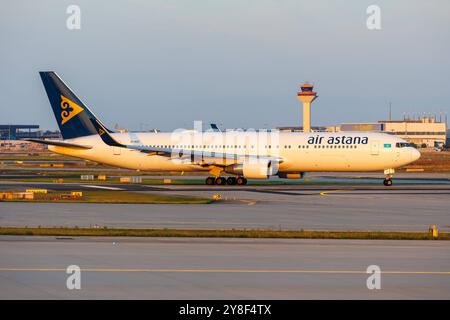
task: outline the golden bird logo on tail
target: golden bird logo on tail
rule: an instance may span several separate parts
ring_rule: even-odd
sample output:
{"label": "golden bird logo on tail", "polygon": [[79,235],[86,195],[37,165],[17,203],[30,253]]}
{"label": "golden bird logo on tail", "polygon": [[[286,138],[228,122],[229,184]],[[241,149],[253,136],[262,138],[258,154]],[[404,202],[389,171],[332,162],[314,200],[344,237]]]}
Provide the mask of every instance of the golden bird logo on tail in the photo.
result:
{"label": "golden bird logo on tail", "polygon": [[67,98],[62,95],[61,96],[61,109],[62,107],[61,116],[62,119],[61,124],[63,125],[75,116],[83,111],[84,109],[74,102]]}

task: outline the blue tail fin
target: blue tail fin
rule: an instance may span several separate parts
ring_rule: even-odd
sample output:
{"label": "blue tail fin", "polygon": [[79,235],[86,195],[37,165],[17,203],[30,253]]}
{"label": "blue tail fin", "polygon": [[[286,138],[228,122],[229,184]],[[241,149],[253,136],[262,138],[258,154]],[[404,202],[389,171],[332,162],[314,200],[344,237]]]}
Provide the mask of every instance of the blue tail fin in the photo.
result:
{"label": "blue tail fin", "polygon": [[44,86],[61,132],[63,139],[68,139],[97,134],[97,132],[91,120],[95,120],[100,122],[95,116],[59,77],[55,72],[49,71],[51,72],[39,72]]}

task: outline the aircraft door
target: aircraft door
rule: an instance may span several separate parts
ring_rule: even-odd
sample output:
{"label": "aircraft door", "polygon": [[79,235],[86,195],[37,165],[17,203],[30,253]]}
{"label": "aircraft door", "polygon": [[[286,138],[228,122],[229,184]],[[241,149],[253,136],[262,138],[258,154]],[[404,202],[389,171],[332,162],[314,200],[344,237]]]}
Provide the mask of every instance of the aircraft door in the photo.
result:
{"label": "aircraft door", "polygon": [[119,147],[113,147],[113,155],[121,155],[121,148]]}
{"label": "aircraft door", "polygon": [[372,140],[371,147],[371,155],[378,155],[379,153],[380,142],[377,140],[373,141]]}

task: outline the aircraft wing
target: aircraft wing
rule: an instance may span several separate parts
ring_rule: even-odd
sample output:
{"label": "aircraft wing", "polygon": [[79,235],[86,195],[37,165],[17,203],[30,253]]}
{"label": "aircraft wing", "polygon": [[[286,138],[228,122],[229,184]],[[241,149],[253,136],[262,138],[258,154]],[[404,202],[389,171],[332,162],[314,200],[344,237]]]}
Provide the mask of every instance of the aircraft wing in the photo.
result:
{"label": "aircraft wing", "polygon": [[185,149],[169,148],[158,148],[145,146],[133,145],[125,145],[126,148],[136,150],[153,155],[158,155],[170,157],[175,160],[176,159],[184,159],[189,160],[193,158],[200,159],[214,159],[218,160],[222,159],[227,160],[235,160],[249,158],[254,158],[270,160],[282,162],[282,157],[249,155],[228,153],[210,151],[196,150]]}
{"label": "aircraft wing", "polygon": [[270,156],[248,155],[218,152],[198,150],[167,148],[161,148],[142,145],[127,145],[120,143],[114,139],[104,127],[99,122],[94,119],[90,119],[104,143],[110,146],[125,148],[135,150],[152,155],[157,155],[169,157],[173,160],[179,160],[189,162],[191,162],[195,159],[201,159],[203,163],[213,162],[214,163],[221,160],[233,160],[237,161],[252,158],[256,158],[262,160],[268,160],[280,162],[284,160],[280,157]]}
{"label": "aircraft wing", "polygon": [[64,147],[70,148],[81,149],[92,149],[92,146],[82,145],[75,144],[62,141],[47,140],[41,139],[37,139],[32,138],[28,139],[23,139],[23,140],[37,143],[49,145]]}

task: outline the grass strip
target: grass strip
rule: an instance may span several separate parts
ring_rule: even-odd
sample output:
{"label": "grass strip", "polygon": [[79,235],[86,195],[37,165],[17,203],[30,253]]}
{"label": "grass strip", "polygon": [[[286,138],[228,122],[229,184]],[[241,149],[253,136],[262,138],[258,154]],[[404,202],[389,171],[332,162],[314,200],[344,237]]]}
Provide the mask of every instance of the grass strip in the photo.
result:
{"label": "grass strip", "polygon": [[91,203],[114,204],[207,204],[212,202],[214,200],[208,198],[174,195],[153,194],[147,193],[139,193],[123,191],[109,190],[105,191],[83,191],[83,197],[76,199],[60,199],[55,196],[64,192],[59,192],[51,191],[46,194],[35,194],[35,199],[31,200],[17,199],[0,200],[0,202],[41,202],[50,203]]}
{"label": "grass strip", "polygon": [[[321,231],[301,230],[297,231],[267,230],[237,230],[233,229],[229,230],[197,230],[175,229],[127,229],[105,228],[51,227],[0,227],[0,235],[39,236],[71,236],[69,237],[86,236],[119,237],[184,237],[207,238],[269,238],[292,239],[349,239],[372,240],[433,240],[432,236],[427,232],[402,232],[380,231]],[[450,233],[440,233],[437,240],[450,240]]]}

